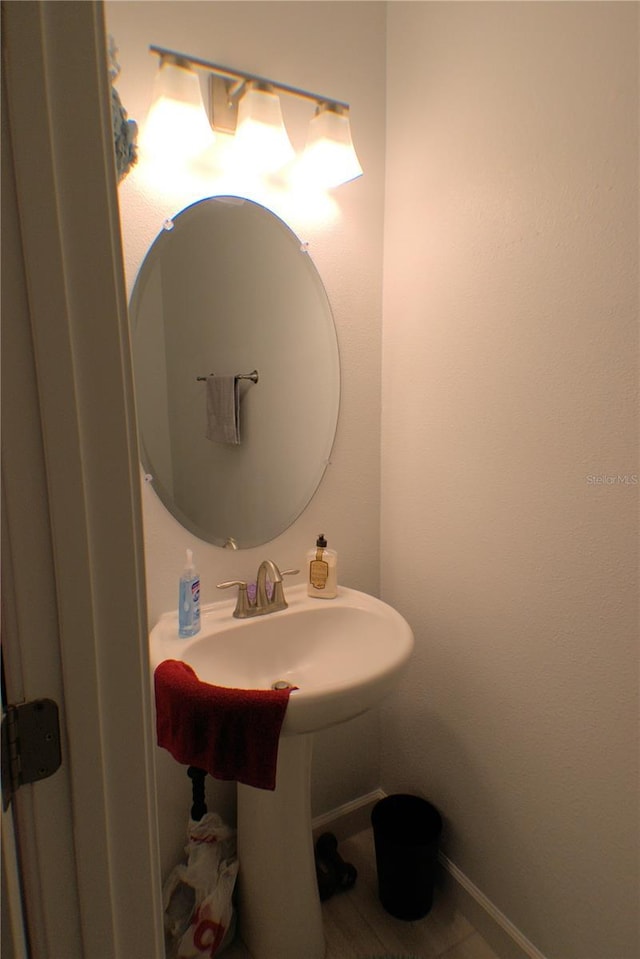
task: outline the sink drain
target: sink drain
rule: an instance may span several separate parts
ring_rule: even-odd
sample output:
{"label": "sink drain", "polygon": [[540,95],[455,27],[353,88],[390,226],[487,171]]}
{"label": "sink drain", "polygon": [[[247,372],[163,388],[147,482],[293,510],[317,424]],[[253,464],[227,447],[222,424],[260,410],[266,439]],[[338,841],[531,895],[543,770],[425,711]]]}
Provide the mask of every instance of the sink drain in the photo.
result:
{"label": "sink drain", "polygon": [[293,685],[287,681],[280,680],[272,683],[271,685],[271,689],[275,690],[294,689]]}

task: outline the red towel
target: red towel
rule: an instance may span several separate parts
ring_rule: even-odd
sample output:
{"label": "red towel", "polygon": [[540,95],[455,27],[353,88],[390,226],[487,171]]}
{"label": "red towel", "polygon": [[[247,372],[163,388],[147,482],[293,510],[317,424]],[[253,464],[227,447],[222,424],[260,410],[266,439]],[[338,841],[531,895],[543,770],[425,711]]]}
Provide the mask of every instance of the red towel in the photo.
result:
{"label": "red towel", "polygon": [[181,661],[165,660],[155,670],[156,723],[158,744],[167,749],[178,762],[204,769],[215,778],[238,781],[259,788],[275,790],[278,741],[291,690],[249,690],[228,688],[201,682],[189,665]]}

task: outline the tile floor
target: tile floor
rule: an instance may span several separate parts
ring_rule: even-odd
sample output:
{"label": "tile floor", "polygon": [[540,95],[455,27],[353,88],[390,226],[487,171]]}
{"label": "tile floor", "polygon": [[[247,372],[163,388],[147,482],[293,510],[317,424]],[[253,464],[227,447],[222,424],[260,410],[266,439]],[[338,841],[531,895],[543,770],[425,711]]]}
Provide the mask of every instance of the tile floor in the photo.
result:
{"label": "tile floor", "polygon": [[[425,918],[414,922],[399,921],[388,915],[378,901],[373,836],[370,828],[340,843],[339,852],[343,859],[354,864],[358,871],[358,879],[352,890],[335,895],[323,904],[324,924],[327,946],[326,959],[366,959],[383,955],[414,956],[423,959],[498,959],[495,954],[464,917],[447,903],[446,896],[436,895],[433,908]],[[224,954],[224,959],[253,959],[238,939]]]}

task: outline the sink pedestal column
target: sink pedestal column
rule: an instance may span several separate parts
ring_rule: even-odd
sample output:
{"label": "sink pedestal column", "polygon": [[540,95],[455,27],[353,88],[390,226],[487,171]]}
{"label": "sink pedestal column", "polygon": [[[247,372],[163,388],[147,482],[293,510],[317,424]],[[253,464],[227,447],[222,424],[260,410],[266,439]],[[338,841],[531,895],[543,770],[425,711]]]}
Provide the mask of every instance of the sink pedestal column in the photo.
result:
{"label": "sink pedestal column", "polygon": [[316,877],[311,822],[310,785],[312,734],[281,737],[279,744],[276,789],[271,791],[238,784],[238,827],[239,889],[238,919],[240,936],[255,959],[324,959],[325,947],[321,909]]}

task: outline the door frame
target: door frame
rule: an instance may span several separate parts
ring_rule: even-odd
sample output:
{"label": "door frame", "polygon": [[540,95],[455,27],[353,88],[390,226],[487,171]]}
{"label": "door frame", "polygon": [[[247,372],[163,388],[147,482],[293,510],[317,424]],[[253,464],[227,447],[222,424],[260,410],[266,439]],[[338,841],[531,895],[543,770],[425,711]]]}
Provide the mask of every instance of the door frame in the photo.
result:
{"label": "door frame", "polygon": [[14,806],[25,892],[29,945],[34,959],[61,955],[61,915],[75,947],[64,956],[155,959],[163,955],[161,896],[138,456],[102,3],[35,0],[2,3],[3,70],[12,180],[7,186],[16,212],[13,249],[18,262],[9,291],[9,344],[22,344],[4,360],[3,489],[4,506],[3,643],[9,696],[28,699],[49,696],[58,700],[62,719],[63,768],[50,779],[19,790]]}

